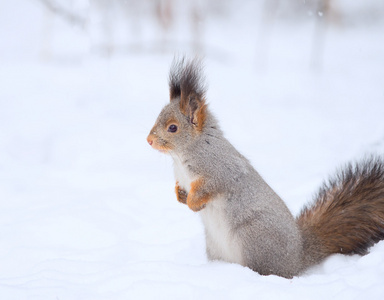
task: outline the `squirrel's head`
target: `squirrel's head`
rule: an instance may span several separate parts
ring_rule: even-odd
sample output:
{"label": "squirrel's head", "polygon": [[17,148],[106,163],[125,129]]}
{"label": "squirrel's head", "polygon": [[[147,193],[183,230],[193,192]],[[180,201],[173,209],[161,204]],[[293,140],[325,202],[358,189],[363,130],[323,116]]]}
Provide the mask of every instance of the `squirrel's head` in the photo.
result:
{"label": "squirrel's head", "polygon": [[177,151],[193,142],[194,139],[201,134],[206,123],[207,113],[207,106],[205,102],[205,89],[201,72],[202,68],[200,61],[196,60],[186,61],[184,58],[178,61],[174,60],[173,64],[170,71],[169,81],[170,91],[170,103],[163,108],[147,138],[148,143],[155,149],[167,153],[173,151]]}

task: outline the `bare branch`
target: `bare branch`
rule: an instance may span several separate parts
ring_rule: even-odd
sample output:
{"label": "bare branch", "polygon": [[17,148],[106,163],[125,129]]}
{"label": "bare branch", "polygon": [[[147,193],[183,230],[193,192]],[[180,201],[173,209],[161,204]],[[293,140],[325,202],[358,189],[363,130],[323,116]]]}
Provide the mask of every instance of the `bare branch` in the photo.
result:
{"label": "bare branch", "polygon": [[61,6],[53,0],[40,0],[40,2],[44,4],[49,10],[58,15],[67,21],[71,23],[81,27],[84,28],[86,23],[86,19],[84,17],[77,15],[74,13]]}

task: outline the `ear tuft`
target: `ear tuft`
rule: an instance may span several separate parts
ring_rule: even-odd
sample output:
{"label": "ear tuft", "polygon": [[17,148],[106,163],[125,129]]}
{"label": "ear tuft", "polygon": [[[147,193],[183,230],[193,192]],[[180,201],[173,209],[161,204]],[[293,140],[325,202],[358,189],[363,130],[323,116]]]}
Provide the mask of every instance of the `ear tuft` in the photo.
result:
{"label": "ear tuft", "polygon": [[202,61],[200,59],[196,58],[192,60],[187,60],[184,56],[180,59],[174,58],[170,71],[169,78],[170,95],[170,99],[172,100],[179,97],[183,97],[185,101],[192,95],[199,99],[203,99],[206,92],[206,88],[204,83],[205,79],[202,73],[203,69]]}

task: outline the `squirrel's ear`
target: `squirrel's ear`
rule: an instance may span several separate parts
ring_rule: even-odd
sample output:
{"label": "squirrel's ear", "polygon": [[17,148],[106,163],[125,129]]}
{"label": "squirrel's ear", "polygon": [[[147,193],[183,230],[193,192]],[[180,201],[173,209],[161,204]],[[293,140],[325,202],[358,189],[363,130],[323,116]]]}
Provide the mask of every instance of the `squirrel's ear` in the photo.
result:
{"label": "squirrel's ear", "polygon": [[206,117],[206,112],[205,95],[206,89],[204,83],[204,77],[202,74],[202,64],[200,60],[196,59],[188,61],[186,61],[184,57],[179,60],[174,59],[170,72],[169,78],[170,94],[171,101],[178,99],[180,100],[180,111],[190,119],[191,123],[195,125],[198,130],[202,130]]}
{"label": "squirrel's ear", "polygon": [[206,118],[206,114],[207,104],[205,104],[205,99],[201,99],[198,95],[194,94],[186,96],[185,97],[182,93],[180,100],[180,109],[182,113],[188,117],[190,121],[195,127],[198,131],[202,130],[204,126]]}

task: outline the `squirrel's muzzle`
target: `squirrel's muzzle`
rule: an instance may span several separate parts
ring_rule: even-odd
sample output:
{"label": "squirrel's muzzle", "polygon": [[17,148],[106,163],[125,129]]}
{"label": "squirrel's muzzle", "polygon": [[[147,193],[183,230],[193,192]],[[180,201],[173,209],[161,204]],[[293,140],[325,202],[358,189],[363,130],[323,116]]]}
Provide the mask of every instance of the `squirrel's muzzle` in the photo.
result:
{"label": "squirrel's muzzle", "polygon": [[153,139],[150,134],[147,138],[147,141],[150,146],[152,146],[153,142]]}

